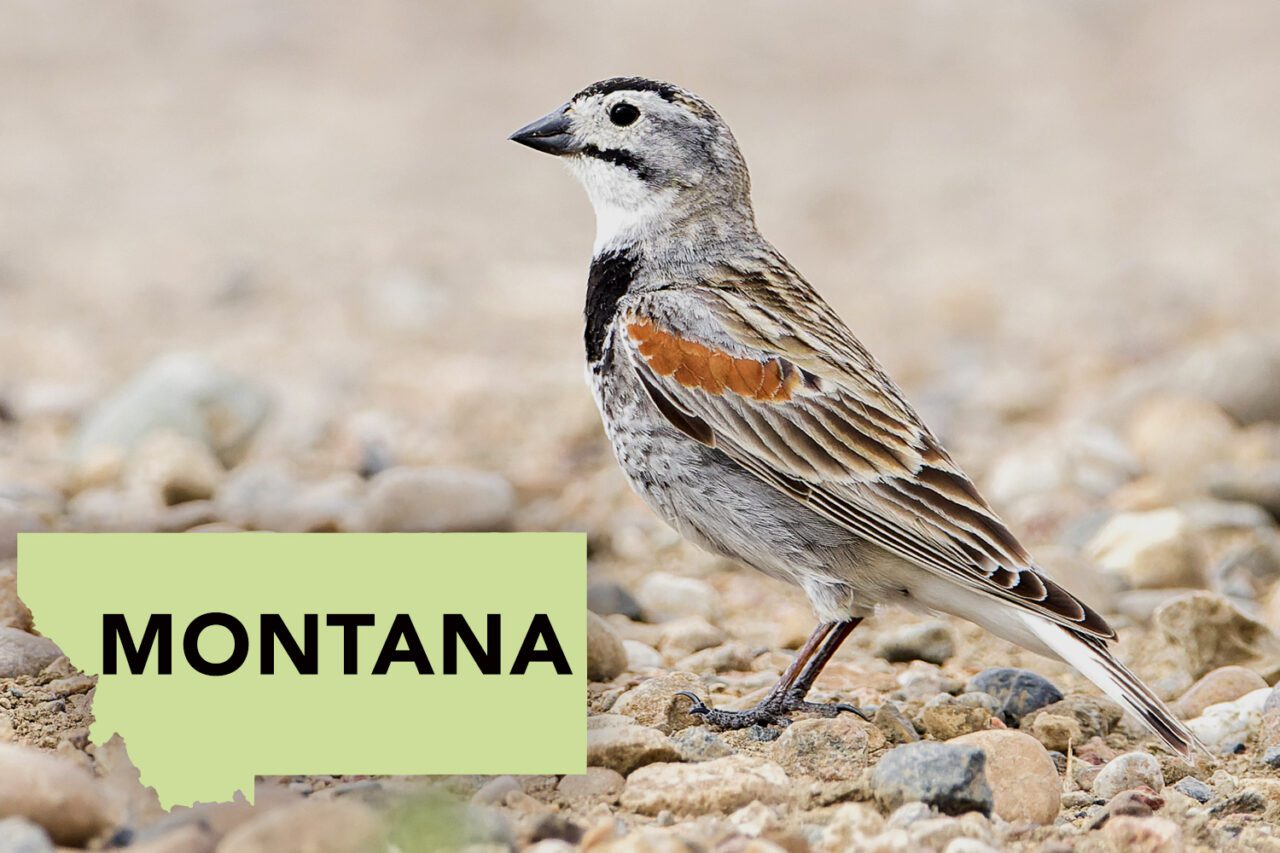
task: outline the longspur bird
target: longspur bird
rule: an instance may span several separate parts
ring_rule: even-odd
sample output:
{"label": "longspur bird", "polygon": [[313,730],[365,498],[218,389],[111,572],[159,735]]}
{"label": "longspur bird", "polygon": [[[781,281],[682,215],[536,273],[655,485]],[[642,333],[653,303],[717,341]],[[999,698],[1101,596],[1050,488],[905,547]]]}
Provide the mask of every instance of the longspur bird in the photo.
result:
{"label": "longspur bird", "polygon": [[747,168],[731,131],[707,101],[675,85],[641,78],[613,78],[589,85],[561,107],[515,132],[511,140],[562,158],[585,187],[598,223],[585,305],[585,345],[591,383],[609,440],[631,485],[664,520],[694,543],[803,588],[820,623],[766,698],[750,711],[713,710],[692,693],[693,711],[721,729],[787,722],[796,710],[833,715],[852,706],[806,702],[808,690],[845,638],[876,605],[887,603],[959,615],[1014,643],[1071,664],[1181,755],[1188,755],[1196,740],[1161,700],[1110,652],[1115,633],[1099,614],[1047,576],[919,418],[894,382],[804,278],[757,232]]}

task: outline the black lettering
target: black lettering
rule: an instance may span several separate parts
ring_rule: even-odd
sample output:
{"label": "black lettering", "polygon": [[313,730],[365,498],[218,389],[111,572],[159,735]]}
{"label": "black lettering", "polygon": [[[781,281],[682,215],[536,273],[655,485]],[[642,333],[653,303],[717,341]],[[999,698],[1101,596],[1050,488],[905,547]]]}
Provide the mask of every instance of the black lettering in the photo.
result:
{"label": "black lettering", "polygon": [[[183,638],[183,651],[189,666],[194,670],[205,675],[219,676],[229,674],[237,670],[247,658],[249,649],[249,639],[247,631],[241,622],[232,615],[221,612],[213,612],[200,615],[193,619],[185,630]],[[230,633],[233,643],[232,652],[226,660],[221,662],[211,662],[204,658],[199,649],[199,639],[204,630],[212,626],[224,627]]]}
{"label": "black lettering", "polygon": [[[390,630],[373,668],[373,675],[385,675],[389,670],[390,664],[394,662],[409,662],[415,664],[419,674],[433,674],[433,670],[409,614],[401,613],[395,616]],[[407,648],[401,651],[398,647],[402,638],[407,644]]]}
{"label": "black lettering", "polygon": [[127,624],[124,614],[103,614],[103,675],[117,675],[117,642],[123,652],[129,670],[133,675],[143,674],[153,646],[159,641],[157,673],[161,675],[172,675],[172,614],[153,614],[149,616],[139,644],[135,644]]}
{"label": "black lettering", "polygon": [[375,623],[374,615],[370,614],[329,614],[326,618],[326,626],[343,626],[344,674],[350,675],[356,674],[358,669],[358,641],[357,632],[360,627],[371,626]]}
{"label": "black lettering", "polygon": [[457,646],[460,639],[481,673],[489,675],[500,674],[501,660],[501,619],[499,614],[487,614],[486,644],[482,645],[462,615],[445,613],[443,617],[443,634],[444,674],[457,674]]}
{"label": "black lettering", "polygon": [[[537,613],[532,618],[528,629],[511,669],[511,674],[520,675],[525,673],[530,662],[543,661],[552,663],[557,674],[564,675],[572,673],[548,616],[544,613]],[[536,647],[540,638],[547,648],[540,651]]]}
{"label": "black lettering", "polygon": [[288,656],[299,675],[314,675],[318,673],[318,614],[304,614],[304,638],[300,646],[279,614],[269,613],[260,616],[260,657],[261,673],[269,675],[275,673],[275,646],[277,641]]}

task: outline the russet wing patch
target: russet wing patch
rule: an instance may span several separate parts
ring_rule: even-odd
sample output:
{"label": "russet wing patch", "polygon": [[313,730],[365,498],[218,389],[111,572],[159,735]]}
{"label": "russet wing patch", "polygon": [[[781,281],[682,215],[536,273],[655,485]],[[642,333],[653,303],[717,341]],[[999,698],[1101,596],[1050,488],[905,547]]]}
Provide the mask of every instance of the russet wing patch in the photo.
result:
{"label": "russet wing patch", "polygon": [[735,356],[702,343],[683,338],[676,333],[665,330],[649,320],[641,318],[630,320],[625,329],[652,371],[660,376],[669,377],[686,388],[695,388],[718,396],[729,392],[758,402],[777,403],[789,401],[801,381],[801,371],[780,357],[761,359]]}

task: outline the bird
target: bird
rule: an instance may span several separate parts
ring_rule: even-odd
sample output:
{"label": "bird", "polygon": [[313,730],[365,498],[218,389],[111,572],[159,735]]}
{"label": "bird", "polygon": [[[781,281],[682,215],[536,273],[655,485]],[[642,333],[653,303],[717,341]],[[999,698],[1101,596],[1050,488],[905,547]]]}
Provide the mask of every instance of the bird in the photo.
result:
{"label": "bird", "polygon": [[756,229],[747,165],[727,124],[706,100],[675,84],[639,77],[615,77],[590,84],[558,108],[512,133],[510,140],[562,159],[583,186],[595,212],[596,232],[586,288],[584,334],[588,378],[609,442],[630,485],[661,518],[695,545],[801,587],[819,623],[766,696],[750,710],[719,710],[689,691],[690,711],[720,729],[789,724],[796,712],[830,716],[862,710],[845,703],[812,703],[806,698],[818,675],[859,622],[883,604],[962,617],[1019,646],[1071,665],[1182,757],[1199,742],[1162,700],[1111,652],[1116,633],[1099,613],[1048,576],[913,409],[898,386],[815,289]]}

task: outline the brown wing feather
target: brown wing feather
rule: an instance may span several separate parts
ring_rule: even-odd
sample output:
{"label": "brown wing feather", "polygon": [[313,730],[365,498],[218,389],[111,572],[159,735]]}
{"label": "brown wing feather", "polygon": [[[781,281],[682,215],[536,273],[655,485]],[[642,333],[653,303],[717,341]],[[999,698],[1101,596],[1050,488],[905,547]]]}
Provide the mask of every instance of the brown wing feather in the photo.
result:
{"label": "brown wing feather", "polygon": [[[887,376],[817,297],[787,300],[774,289],[767,298],[750,301],[732,289],[719,288],[702,295],[733,345],[713,343],[702,335],[657,318],[655,307],[638,303],[622,322],[645,390],[671,423],[698,441],[716,447],[757,476],[853,532],[914,563],[969,586],[1022,605],[1064,625],[1107,639],[1115,635],[1103,618],[1037,570],[1026,551],[928,431]],[[812,316],[794,316],[802,308]]]}

